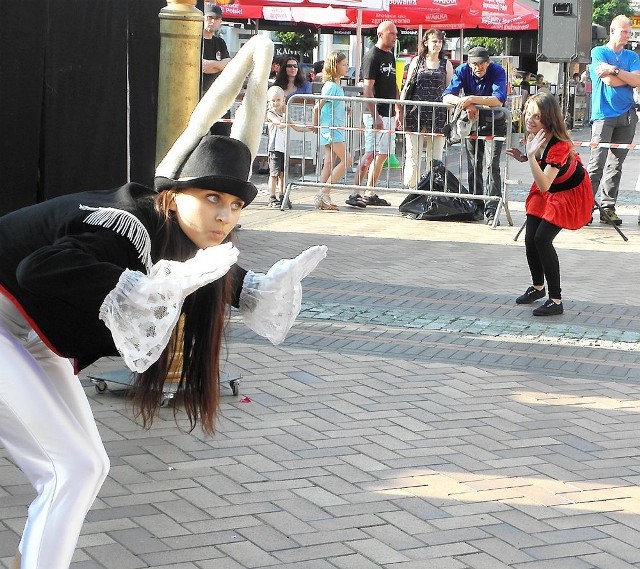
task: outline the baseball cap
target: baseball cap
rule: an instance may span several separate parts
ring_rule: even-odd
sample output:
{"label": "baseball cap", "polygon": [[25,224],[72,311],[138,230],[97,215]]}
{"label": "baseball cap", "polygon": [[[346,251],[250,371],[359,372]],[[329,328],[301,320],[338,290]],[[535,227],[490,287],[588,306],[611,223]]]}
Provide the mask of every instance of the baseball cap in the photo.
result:
{"label": "baseball cap", "polygon": [[467,61],[470,63],[478,63],[491,60],[490,59],[489,53],[486,47],[478,46],[471,49],[468,53],[468,57]]}

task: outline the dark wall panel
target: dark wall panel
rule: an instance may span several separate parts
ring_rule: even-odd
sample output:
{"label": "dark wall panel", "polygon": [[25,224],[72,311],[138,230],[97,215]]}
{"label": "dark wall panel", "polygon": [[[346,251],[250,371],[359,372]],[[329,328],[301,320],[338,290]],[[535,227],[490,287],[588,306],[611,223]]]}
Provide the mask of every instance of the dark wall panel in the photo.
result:
{"label": "dark wall panel", "polygon": [[159,11],[167,4],[164,0],[22,0],[0,0],[0,169],[2,176],[0,215],[50,197],[88,189],[112,187],[126,182],[130,173],[131,180],[151,184],[154,172],[159,52]]}
{"label": "dark wall panel", "polygon": [[47,0],[42,0],[0,0],[0,194],[0,215],[36,202],[38,188],[40,131],[43,90],[42,80],[44,65],[45,43],[47,28]]}
{"label": "dark wall panel", "polygon": [[158,13],[166,4],[166,0],[129,0],[129,72],[130,86],[131,176],[131,180],[148,185],[152,184],[155,167],[155,151],[160,38]]}
{"label": "dark wall panel", "polygon": [[76,191],[109,187],[124,183],[127,176],[127,4],[118,0],[102,0],[96,3],[83,0],[55,0],[50,3],[49,12],[50,33],[47,44],[44,83],[44,100],[41,172],[42,198],[48,198]]}

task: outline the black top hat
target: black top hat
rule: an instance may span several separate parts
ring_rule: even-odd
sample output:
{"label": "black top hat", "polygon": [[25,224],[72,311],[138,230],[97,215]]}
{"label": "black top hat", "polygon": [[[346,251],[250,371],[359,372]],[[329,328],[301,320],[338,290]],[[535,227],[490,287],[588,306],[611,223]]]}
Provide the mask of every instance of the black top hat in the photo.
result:
{"label": "black top hat", "polygon": [[173,178],[159,176],[155,177],[154,184],[156,191],[191,188],[215,190],[233,195],[243,200],[245,208],[257,196],[257,189],[254,184],[248,181],[251,169],[252,160],[249,149],[243,142],[226,136],[212,135],[205,135],[175,174]]}

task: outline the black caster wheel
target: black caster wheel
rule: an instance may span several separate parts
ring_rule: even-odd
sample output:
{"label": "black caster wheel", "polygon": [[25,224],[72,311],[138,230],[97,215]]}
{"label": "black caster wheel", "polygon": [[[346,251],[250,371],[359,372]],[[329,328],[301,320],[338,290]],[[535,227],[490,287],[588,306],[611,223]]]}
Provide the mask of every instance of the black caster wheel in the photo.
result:
{"label": "black caster wheel", "polygon": [[230,380],[229,385],[233,395],[236,396],[239,394],[239,380]]}
{"label": "black caster wheel", "polygon": [[107,385],[105,381],[97,381],[95,384],[95,391],[98,393],[102,393],[106,391],[107,389]]}

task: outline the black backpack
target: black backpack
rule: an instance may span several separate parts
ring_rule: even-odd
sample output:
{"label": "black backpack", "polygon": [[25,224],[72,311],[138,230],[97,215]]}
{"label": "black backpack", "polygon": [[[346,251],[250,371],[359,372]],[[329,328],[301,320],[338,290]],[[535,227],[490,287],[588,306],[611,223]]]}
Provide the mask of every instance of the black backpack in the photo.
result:
{"label": "black backpack", "polygon": [[[473,221],[476,210],[475,200],[457,197],[436,196],[417,194],[409,194],[399,206],[400,213],[411,219],[439,221]],[[432,190],[436,191],[469,194],[468,190],[463,186],[454,174],[447,170],[441,161],[433,160],[431,170],[422,177],[416,189],[423,191]],[[433,177],[433,188],[430,184]]]}

